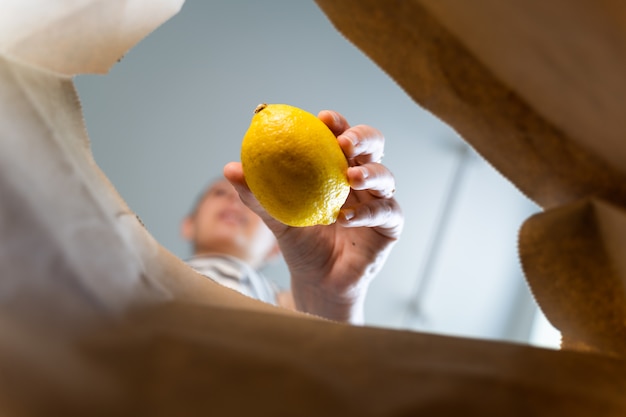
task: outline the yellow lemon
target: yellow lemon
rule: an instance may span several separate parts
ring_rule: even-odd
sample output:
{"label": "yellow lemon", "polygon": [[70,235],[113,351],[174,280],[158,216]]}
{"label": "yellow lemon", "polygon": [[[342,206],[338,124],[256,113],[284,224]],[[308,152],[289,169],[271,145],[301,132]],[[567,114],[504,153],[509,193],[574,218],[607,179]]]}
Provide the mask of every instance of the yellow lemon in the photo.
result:
{"label": "yellow lemon", "polygon": [[242,142],[241,157],[244,174],[249,188],[263,207],[272,217],[285,224],[299,227],[334,223],[349,193],[350,189],[347,179],[347,161],[332,131],[316,116],[299,108],[283,104],[261,104],[257,108]]}

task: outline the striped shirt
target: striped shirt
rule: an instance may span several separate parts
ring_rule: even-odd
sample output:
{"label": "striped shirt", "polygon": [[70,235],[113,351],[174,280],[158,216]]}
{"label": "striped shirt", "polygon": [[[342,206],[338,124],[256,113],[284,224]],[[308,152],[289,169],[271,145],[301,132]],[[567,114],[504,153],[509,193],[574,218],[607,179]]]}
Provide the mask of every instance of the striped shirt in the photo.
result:
{"label": "striped shirt", "polygon": [[275,305],[277,304],[277,295],[279,291],[278,287],[264,276],[239,259],[225,255],[201,255],[187,260],[187,264],[199,273],[223,285],[250,297]]}

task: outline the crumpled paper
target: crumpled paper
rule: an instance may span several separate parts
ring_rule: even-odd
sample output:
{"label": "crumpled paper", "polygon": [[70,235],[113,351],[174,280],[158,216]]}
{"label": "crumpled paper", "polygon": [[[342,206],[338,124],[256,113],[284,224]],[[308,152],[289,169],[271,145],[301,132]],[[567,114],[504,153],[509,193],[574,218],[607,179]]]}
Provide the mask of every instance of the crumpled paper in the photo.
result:
{"label": "crumpled paper", "polygon": [[[553,351],[509,344],[344,325],[274,307],[246,297],[201,277],[154,241],[93,161],[72,74],[107,71],[131,46],[178,10],[182,1],[116,1],[112,0],[16,1],[0,2],[0,414],[8,416],[98,416],[179,415],[259,416],[378,415],[499,416],[520,413],[536,416],[622,416],[626,408],[626,368],[623,362],[605,356]],[[385,16],[360,9],[360,1],[353,12],[386,25]]]}

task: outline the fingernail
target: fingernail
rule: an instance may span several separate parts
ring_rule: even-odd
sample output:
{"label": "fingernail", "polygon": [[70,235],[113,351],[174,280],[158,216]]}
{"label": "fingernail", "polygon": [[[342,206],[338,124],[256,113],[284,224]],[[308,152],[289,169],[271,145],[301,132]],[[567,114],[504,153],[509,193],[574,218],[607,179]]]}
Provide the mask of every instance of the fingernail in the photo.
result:
{"label": "fingernail", "polygon": [[346,208],[342,210],[342,212],[343,216],[346,221],[349,221],[355,217],[355,210],[351,208]]}
{"label": "fingernail", "polygon": [[369,170],[365,167],[361,166],[357,168],[359,168],[362,174],[363,179],[367,179],[369,176]]}

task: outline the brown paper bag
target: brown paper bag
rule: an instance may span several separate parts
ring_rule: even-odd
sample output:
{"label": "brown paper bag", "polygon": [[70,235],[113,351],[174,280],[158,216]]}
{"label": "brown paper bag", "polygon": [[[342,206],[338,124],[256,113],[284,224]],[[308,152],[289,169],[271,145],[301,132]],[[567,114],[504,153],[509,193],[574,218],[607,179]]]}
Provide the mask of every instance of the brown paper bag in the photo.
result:
{"label": "brown paper bag", "polygon": [[0,414],[8,416],[264,415],[268,416],[359,415],[451,415],[618,416],[626,411],[624,362],[605,356],[553,351],[510,344],[344,325],[262,304],[202,278],[159,245],[142,226],[93,162],[77,96],[69,76],[78,72],[105,72],[126,50],[181,6],[181,1],[14,1],[1,4],[0,24]]}

